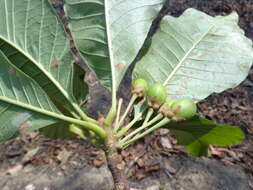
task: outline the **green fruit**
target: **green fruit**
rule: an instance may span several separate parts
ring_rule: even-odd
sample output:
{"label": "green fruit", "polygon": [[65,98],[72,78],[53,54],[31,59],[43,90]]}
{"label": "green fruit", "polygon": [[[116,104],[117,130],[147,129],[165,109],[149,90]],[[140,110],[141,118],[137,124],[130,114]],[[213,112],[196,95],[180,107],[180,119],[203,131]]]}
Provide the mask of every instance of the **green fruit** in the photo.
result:
{"label": "green fruit", "polygon": [[176,100],[171,106],[175,113],[176,113],[176,117],[186,119],[188,119],[192,117],[196,114],[197,110],[197,108],[196,104],[192,101],[188,99],[184,98],[182,99]]}
{"label": "green fruit", "polygon": [[159,83],[155,83],[154,85],[150,86],[147,92],[147,97],[149,106],[154,107],[152,108],[157,109],[166,101],[167,95],[167,90],[163,85]]}
{"label": "green fruit", "polygon": [[139,78],[137,79],[135,79],[132,83],[132,93],[137,95],[139,97],[143,97],[145,94],[148,88],[148,84],[145,79]]}

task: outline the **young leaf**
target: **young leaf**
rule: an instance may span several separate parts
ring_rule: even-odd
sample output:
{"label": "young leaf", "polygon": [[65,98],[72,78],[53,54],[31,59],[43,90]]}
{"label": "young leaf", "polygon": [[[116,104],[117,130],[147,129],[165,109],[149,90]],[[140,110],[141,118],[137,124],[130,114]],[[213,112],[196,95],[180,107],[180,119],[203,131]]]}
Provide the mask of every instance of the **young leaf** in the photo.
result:
{"label": "young leaf", "polygon": [[200,156],[207,155],[207,151],[208,145],[227,146],[232,145],[241,141],[244,139],[244,134],[239,127],[236,127],[224,124],[217,124],[211,121],[201,117],[196,116],[191,119],[183,122],[178,123],[174,123],[168,124],[165,128],[169,129],[177,138],[179,144],[184,145],[191,154],[195,156]]}
{"label": "young leaf", "polygon": [[67,107],[73,112],[79,113],[80,116],[84,114],[78,106],[74,98],[72,84],[75,79],[73,72],[73,65],[74,61],[69,48],[69,42],[65,34],[62,26],[49,4],[46,0],[34,0],[24,1],[16,0],[10,1],[4,0],[0,0],[0,12],[3,14],[0,18],[0,49],[9,60],[13,64],[23,72],[30,77],[40,85],[50,97],[59,102]]}
{"label": "young leaf", "polygon": [[165,0],[140,0],[136,1],[128,0],[123,1],[119,0],[65,0],[65,9],[69,17],[71,31],[76,45],[82,56],[88,65],[97,75],[103,85],[112,90],[113,102],[116,100],[116,90],[124,75],[129,64],[133,61],[143,44],[153,20],[157,15],[164,1]]}
{"label": "young leaf", "polygon": [[136,65],[134,72],[135,78],[145,78],[150,83],[160,82],[167,86],[169,94],[174,98],[186,97],[197,101],[205,98],[214,92],[220,92],[228,88],[236,87],[247,75],[253,60],[253,55],[252,42],[244,36],[244,31],[237,26],[238,20],[238,16],[235,12],[227,16],[222,16],[212,17],[202,12],[192,9],[188,9],[178,19],[171,16],[165,16],[161,22],[160,27],[153,37],[151,46],[146,54]]}

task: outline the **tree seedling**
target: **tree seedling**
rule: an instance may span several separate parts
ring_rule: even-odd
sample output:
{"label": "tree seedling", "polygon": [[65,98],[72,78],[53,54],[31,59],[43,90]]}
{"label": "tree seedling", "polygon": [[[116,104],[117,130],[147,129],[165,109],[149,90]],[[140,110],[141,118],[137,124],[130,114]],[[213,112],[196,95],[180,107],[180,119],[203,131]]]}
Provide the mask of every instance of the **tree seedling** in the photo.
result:
{"label": "tree seedling", "polygon": [[[204,99],[213,93],[218,93],[241,83],[247,75],[252,64],[253,58],[252,42],[244,36],[243,32],[238,25],[238,16],[235,12],[227,16],[221,16],[213,17],[194,9],[188,9],[178,18],[167,15],[160,15],[162,19],[156,32],[152,37],[148,36],[153,21],[159,14],[165,0],[144,1],[98,0],[87,1],[81,0],[64,0],[65,22],[68,18],[68,23],[62,24],[54,9],[48,1],[37,0],[27,1],[14,0],[10,1],[0,0],[0,11],[2,15],[0,21],[0,143],[17,137],[24,131],[40,130],[49,137],[68,139],[79,138],[87,140],[105,150],[109,168],[112,173],[115,184],[115,190],[129,189],[127,180],[122,169],[117,167],[122,160],[120,151],[157,129],[162,128],[168,129],[177,137],[177,142],[185,147],[189,153],[195,156],[206,156],[208,152],[208,145],[227,146],[238,143],[244,139],[244,135],[240,128],[224,124],[218,124],[197,115],[196,103]],[[94,73],[100,84],[111,93],[111,105],[108,112],[98,118],[94,118],[87,114],[87,107],[85,103],[90,92],[83,78],[88,70]],[[135,64],[132,74],[134,80],[131,87],[132,97],[124,110],[122,104],[127,102],[117,94],[121,82],[131,64]],[[128,123],[125,118],[131,118]]]}

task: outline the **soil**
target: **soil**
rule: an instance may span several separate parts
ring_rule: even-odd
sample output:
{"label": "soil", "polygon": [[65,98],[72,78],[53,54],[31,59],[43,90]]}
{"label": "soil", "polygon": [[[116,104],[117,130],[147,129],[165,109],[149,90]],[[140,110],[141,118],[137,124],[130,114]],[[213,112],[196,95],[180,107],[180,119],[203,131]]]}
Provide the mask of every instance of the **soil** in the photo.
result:
{"label": "soil", "polygon": [[[249,190],[253,188],[253,67],[246,80],[237,87],[218,94],[214,94],[198,104],[200,114],[219,123],[225,123],[240,126],[246,134],[246,139],[239,145],[226,148],[210,147],[210,156],[205,158],[193,158],[186,153],[182,146],[176,145],[176,141],[167,130],[159,130],[125,150],[121,153],[124,159],[122,163],[130,180],[132,189],[153,190],[157,189],[172,190],[203,190]],[[104,152],[84,141],[78,140],[68,141],[48,139],[38,132],[33,132],[0,145],[0,189],[7,190],[18,190],[22,189],[29,190],[57,190],[61,189],[72,190],[113,190],[112,178],[106,164]],[[245,30],[246,35],[253,40],[253,0],[168,0],[163,13],[178,16],[188,7],[193,7],[212,15],[225,15],[235,11],[240,15],[239,25]],[[97,110],[106,110],[109,98],[108,93],[95,82],[91,75],[86,76],[93,97],[89,100],[90,105],[89,114],[97,118]],[[131,77],[127,77],[123,84],[124,93],[118,92],[127,99],[126,92]],[[55,0],[57,9],[61,9],[61,2]],[[159,19],[154,24],[150,35],[154,32]]]}

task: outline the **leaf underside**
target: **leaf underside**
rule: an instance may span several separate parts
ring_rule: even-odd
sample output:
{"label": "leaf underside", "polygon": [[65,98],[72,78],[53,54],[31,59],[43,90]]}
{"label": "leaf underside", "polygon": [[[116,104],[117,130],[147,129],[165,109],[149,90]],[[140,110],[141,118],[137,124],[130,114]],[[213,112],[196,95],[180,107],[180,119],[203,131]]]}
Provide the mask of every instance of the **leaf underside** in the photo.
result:
{"label": "leaf underside", "polygon": [[[61,23],[55,14],[47,0],[29,0],[25,1],[15,0],[0,0],[0,10],[1,14],[0,21],[0,80],[1,89],[0,92],[0,120],[5,122],[0,127],[0,141],[7,140],[19,134],[19,130],[35,130],[52,124],[58,122],[62,115],[59,110],[55,107],[54,103],[59,105],[70,112],[76,114],[81,112],[77,105],[83,100],[77,99],[77,96],[85,98],[87,91],[85,86],[80,87],[83,83],[83,73],[77,72],[74,74],[73,70],[75,70],[73,57],[69,48],[69,43]],[[73,88],[83,90],[82,92],[78,91],[73,92]]]}
{"label": "leaf underside", "polygon": [[192,9],[188,9],[178,19],[171,16],[165,16],[161,22],[160,27],[153,37],[151,46],[146,54],[137,64],[133,74],[135,78],[140,77],[145,78],[151,84],[157,82],[163,83],[167,87],[170,98],[175,99],[184,97],[199,101],[205,98],[214,92],[221,92],[228,88],[232,88],[238,85],[247,75],[253,60],[252,42],[244,36],[244,31],[237,26],[238,20],[238,16],[235,12],[227,16],[222,16],[212,17],[202,12]]}
{"label": "leaf underside", "polygon": [[0,50],[0,117],[0,121],[2,121],[0,128],[0,142],[14,137],[20,132],[30,130],[35,130],[53,123],[58,121],[58,119],[45,116],[44,112],[51,112],[60,114],[57,109],[51,101],[46,94],[37,83],[10,64],[9,60],[8,60]]}
{"label": "leaf underside", "polygon": [[96,74],[103,85],[109,89],[112,89],[114,95],[116,93],[116,89],[120,83],[127,69],[138,53],[144,42],[153,20],[157,15],[165,0],[134,0],[124,0],[126,1],[118,0],[65,0],[65,9],[69,17],[71,31],[77,48],[85,61]]}
{"label": "leaf underside", "polygon": [[72,96],[71,81],[73,76],[72,69],[73,58],[69,49],[69,42],[60,23],[54,13],[48,2],[45,0],[24,1],[12,0],[14,1],[0,0],[0,12],[4,14],[0,19],[0,24],[5,27],[0,27],[0,49],[8,58],[13,64],[37,82],[49,95],[62,100],[68,99],[72,101],[72,97],[66,97],[68,93]]}

